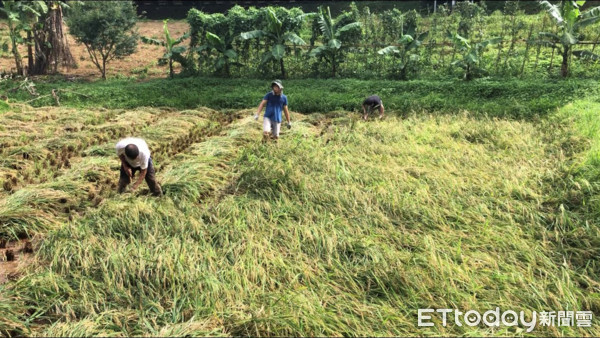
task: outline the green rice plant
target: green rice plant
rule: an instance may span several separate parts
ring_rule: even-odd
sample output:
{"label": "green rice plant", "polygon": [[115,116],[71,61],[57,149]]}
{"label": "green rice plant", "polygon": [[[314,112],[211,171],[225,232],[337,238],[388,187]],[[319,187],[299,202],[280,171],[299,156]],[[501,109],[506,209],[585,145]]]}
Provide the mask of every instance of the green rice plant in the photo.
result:
{"label": "green rice plant", "polygon": [[[249,115],[169,156],[157,175],[167,195],[160,199],[139,195],[108,195],[102,204],[47,233],[38,250],[34,266],[19,281],[9,285],[7,291],[36,309],[40,323],[28,335],[136,335],[155,336],[175,334],[228,335],[408,335],[424,331],[415,324],[416,308],[458,307],[485,310],[496,307],[527,311],[559,308],[592,309],[598,301],[580,282],[594,283],[592,278],[562,265],[564,255],[587,242],[583,240],[570,247],[544,239],[552,235],[546,221],[556,213],[540,206],[554,205],[549,178],[557,179],[559,164],[564,160],[546,139],[549,128],[542,128],[535,122],[486,118],[467,113],[451,115],[408,114],[402,119],[390,116],[385,120],[361,123],[349,112],[342,111],[305,117],[294,113],[294,128],[285,131],[278,143],[261,144],[261,128]],[[61,175],[61,185],[71,180],[81,189],[88,170],[117,175],[112,156],[89,156],[73,161],[73,165]],[[430,333],[451,335],[520,335],[510,328],[444,327],[438,325]],[[595,335],[595,328],[536,328],[535,334],[560,335]],[[18,323],[27,320],[21,309],[9,310]],[[577,225],[561,230],[575,240]],[[157,137],[170,142],[173,130]],[[590,261],[591,257],[580,255],[578,259]]]}

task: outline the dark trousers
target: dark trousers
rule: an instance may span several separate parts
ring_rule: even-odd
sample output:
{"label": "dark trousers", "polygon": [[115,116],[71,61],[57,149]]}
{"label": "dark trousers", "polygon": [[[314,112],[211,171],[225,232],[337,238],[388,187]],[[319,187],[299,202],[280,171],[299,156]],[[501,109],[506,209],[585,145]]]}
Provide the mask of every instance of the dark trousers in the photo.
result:
{"label": "dark trousers", "polygon": [[[150,157],[148,164],[145,180],[149,188],[153,195],[158,196],[162,196],[162,191],[160,185],[156,181],[155,175],[155,171],[152,160]],[[124,168],[121,164],[120,173],[120,177],[118,187],[118,192],[120,193],[124,192],[126,187],[131,181],[131,180]],[[135,176],[136,171],[141,171],[141,167],[132,168],[132,176]]]}

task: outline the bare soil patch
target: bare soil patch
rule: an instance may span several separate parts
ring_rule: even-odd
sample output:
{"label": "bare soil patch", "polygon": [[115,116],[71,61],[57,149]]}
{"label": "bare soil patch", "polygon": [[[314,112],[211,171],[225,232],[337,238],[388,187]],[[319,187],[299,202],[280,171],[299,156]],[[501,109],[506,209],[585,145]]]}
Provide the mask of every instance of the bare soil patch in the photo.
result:
{"label": "bare soil patch", "polygon": [[[157,61],[164,53],[164,47],[160,46],[144,44],[140,41],[135,53],[122,59],[112,60],[107,66],[107,77],[123,76],[154,77],[164,77],[168,75],[168,68],[165,66],[158,66]],[[88,52],[83,44],[77,44],[72,36],[69,36],[68,41],[74,57],[78,65],[78,68],[60,68],[59,72],[69,77],[94,79],[100,77],[100,73],[94,64],[90,60]],[[138,23],[137,27],[139,35],[162,40],[163,38],[163,22],[158,20],[151,20]],[[184,21],[170,21],[168,25],[171,36],[176,38],[182,35],[189,29],[189,25]],[[10,52],[0,56],[0,72],[10,72],[15,70],[14,58]],[[0,21],[0,39],[8,40],[8,33],[7,26],[5,21]],[[23,64],[27,65],[27,52],[25,46],[21,46],[20,53],[24,57]],[[175,67],[176,71],[180,71],[180,65],[176,64]],[[185,40],[182,45],[187,45],[190,40]],[[69,27],[65,27],[67,31]]]}
{"label": "bare soil patch", "polygon": [[0,284],[7,282],[9,280],[17,277],[20,269],[24,266],[29,265],[32,258],[33,250],[33,246],[30,240],[10,241],[0,240]]}

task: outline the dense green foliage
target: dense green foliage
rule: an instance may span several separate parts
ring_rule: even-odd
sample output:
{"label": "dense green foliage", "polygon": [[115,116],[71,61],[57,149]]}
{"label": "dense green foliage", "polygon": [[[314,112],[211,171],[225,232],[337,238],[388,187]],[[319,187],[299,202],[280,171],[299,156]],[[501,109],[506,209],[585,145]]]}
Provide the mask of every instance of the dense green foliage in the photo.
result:
{"label": "dense green foliage", "polygon": [[160,40],[147,37],[141,37],[142,42],[150,44],[162,46],[165,48],[165,52],[162,57],[158,61],[159,65],[169,65],[169,75],[172,79],[174,75],[173,64],[174,62],[178,62],[185,67],[187,64],[187,60],[183,55],[187,49],[185,46],[177,46],[190,36],[186,33],[177,38],[172,38],[168,28],[168,19],[163,21],[163,29],[164,39]]}
{"label": "dense green foliage", "polygon": [[600,57],[592,52],[583,50],[573,51],[573,47],[578,43],[581,36],[581,30],[586,27],[593,25],[600,21],[600,7],[595,8],[582,12],[581,7],[586,1],[564,1],[555,5],[545,0],[540,3],[548,12],[558,28],[557,34],[549,32],[542,32],[538,34],[546,39],[541,42],[550,45],[554,48],[558,47],[562,55],[561,74],[565,78],[569,72],[569,56],[574,55],[588,59],[598,61]]}
{"label": "dense green foliage", "polygon": [[[40,18],[48,12],[48,7],[44,1],[26,1],[4,0],[0,9],[0,12],[6,16],[10,43],[10,49],[15,61],[16,72],[20,75],[24,75],[24,67],[22,57],[17,46],[27,43],[32,44],[31,38],[34,27]],[[5,42],[2,47],[6,52],[9,48],[8,43]],[[29,39],[24,36],[25,33]]]}
{"label": "dense green foliage", "polygon": [[[480,79],[467,84],[459,80],[433,81],[427,80],[412,81],[333,79],[312,80],[311,79],[286,80],[284,87],[289,100],[290,110],[303,113],[324,112],[339,110],[359,111],[363,98],[374,93],[381,95],[387,109],[403,115],[413,111],[459,112],[465,110],[495,116],[506,116],[532,118],[536,115],[544,115],[585,93],[593,94],[598,92],[597,80],[563,80],[497,81]],[[255,106],[269,89],[269,83],[263,80],[204,78],[188,78],[178,78],[167,81],[160,79],[138,82],[130,80],[113,80],[89,83],[73,82],[40,82],[36,85],[37,91],[45,96],[30,102],[35,106],[55,105],[54,98],[50,94],[52,89],[65,90],[59,94],[61,105],[85,108],[97,107],[130,109],[141,106],[166,107],[186,109],[204,106],[216,109],[241,109]],[[10,91],[16,84],[10,81],[0,83],[0,91],[15,101],[31,101],[31,96],[26,90]]]}
{"label": "dense green foliage", "polygon": [[[580,24],[554,25],[555,17],[536,2],[537,14],[525,14],[521,7],[532,7],[517,1],[505,1],[500,10],[488,11],[485,3],[479,4],[462,0],[451,10],[446,6],[440,6],[436,12],[423,15],[414,10],[402,12],[395,9],[372,13],[366,5],[360,11],[354,3],[350,3],[346,10],[334,18],[326,8],[319,8],[318,15],[303,15],[300,8],[285,9],[280,7],[250,8],[234,7],[225,14],[207,14],[194,9],[189,12],[187,20],[191,28],[191,47],[198,45],[207,31],[218,32],[230,48],[240,55],[240,66],[228,74],[233,77],[280,76],[283,58],[274,58],[266,65],[266,55],[287,55],[285,73],[293,78],[308,77],[351,77],[366,78],[381,77],[401,79],[428,78],[497,76],[501,77],[522,76],[551,78],[566,73],[558,70],[570,67],[574,76],[595,77],[600,69],[600,60],[594,56],[600,40],[600,33],[597,28],[598,7],[581,11]],[[311,44],[305,45],[280,39],[274,44],[272,37],[249,41],[241,37],[241,27],[252,27],[257,31],[268,31],[270,26],[269,12],[275,13],[282,23],[281,31],[299,35],[301,39]],[[468,40],[470,44],[482,46],[485,41],[499,41],[497,45],[482,51],[477,57],[475,71],[465,71],[472,66],[455,67],[458,56],[464,51],[463,46],[454,43],[457,34]],[[187,70],[193,73],[213,74],[215,70],[208,54],[202,54]],[[565,54],[560,42],[547,43],[548,37],[555,36],[562,27],[570,28],[569,52]],[[401,38],[406,35],[414,38],[418,35],[423,48],[416,49]],[[355,21],[360,23],[360,27],[354,26],[336,37],[330,34]],[[376,53],[386,46],[397,47],[397,53]],[[398,63],[396,55],[406,56],[410,48],[410,58]],[[569,56],[561,67],[560,54]],[[576,53],[570,53],[574,45],[579,49]],[[273,54],[275,44],[277,53]]]}

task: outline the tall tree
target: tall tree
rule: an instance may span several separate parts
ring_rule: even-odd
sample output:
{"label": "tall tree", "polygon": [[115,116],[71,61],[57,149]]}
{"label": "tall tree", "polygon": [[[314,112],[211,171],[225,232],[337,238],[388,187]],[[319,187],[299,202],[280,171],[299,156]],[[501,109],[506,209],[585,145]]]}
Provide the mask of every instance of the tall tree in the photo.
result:
{"label": "tall tree", "polygon": [[[64,31],[63,14],[63,8],[69,8],[69,5],[64,1],[46,1],[45,3],[47,10],[44,15],[40,15],[38,23],[34,26],[33,35],[35,50],[35,58],[30,71],[33,74],[38,74],[57,73],[59,64],[70,68],[76,66],[76,62],[70,50],[67,37]],[[28,51],[29,57],[32,61],[31,51]]]}
{"label": "tall tree", "polygon": [[[50,71],[56,72],[60,63],[66,66],[76,66],[75,60],[70,52],[66,36],[63,32],[62,8],[69,6],[63,1],[25,1],[5,0],[1,9],[7,16],[12,49],[18,74],[24,75],[26,73],[18,47],[21,43],[27,45],[28,66],[27,73],[35,75],[44,74]],[[27,37],[22,37],[24,32]]]}
{"label": "tall tree", "polygon": [[136,9],[132,1],[87,1],[73,7],[67,22],[71,33],[77,41],[85,45],[91,60],[101,73],[103,79],[106,79],[106,64],[116,58],[122,58],[131,54],[135,51],[139,37],[135,29],[137,18]]}

